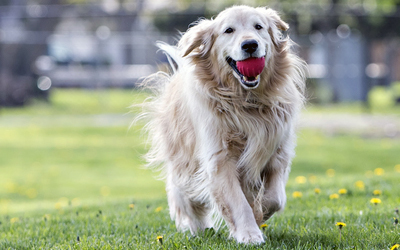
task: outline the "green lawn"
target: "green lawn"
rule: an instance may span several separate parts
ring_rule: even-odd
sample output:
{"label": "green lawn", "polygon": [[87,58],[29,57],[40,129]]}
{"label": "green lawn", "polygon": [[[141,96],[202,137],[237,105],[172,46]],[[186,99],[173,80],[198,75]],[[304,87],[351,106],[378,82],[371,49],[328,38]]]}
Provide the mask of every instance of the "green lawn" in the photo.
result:
{"label": "green lawn", "polygon": [[[366,138],[349,134],[325,135],[318,131],[304,130],[299,132],[297,155],[293,163],[291,175],[287,186],[288,202],[285,210],[268,221],[265,230],[266,244],[259,246],[238,245],[234,240],[228,238],[227,228],[223,228],[217,232],[210,230],[196,237],[176,231],[174,223],[169,218],[164,188],[164,184],[155,178],[157,174],[143,168],[144,163],[140,156],[145,152],[144,137],[139,124],[128,128],[138,109],[127,109],[130,104],[143,102],[147,94],[129,90],[89,91],[81,90],[57,90],[52,93],[50,103],[37,102],[26,108],[0,109],[0,249],[260,249],[389,249],[396,244],[400,244],[400,226],[394,223],[400,216],[394,212],[400,205],[400,139]],[[324,112],[325,108],[313,107],[306,112]],[[329,112],[343,112],[348,109],[329,107]],[[341,231],[334,225],[338,222],[345,222],[346,226]],[[370,201],[374,196],[382,202],[374,206]],[[373,195],[374,189],[383,192],[379,196]],[[162,245],[156,240],[158,236],[163,236]],[[346,189],[346,194],[339,194],[339,189]],[[320,194],[315,194],[315,188],[319,188]],[[338,199],[333,198],[332,194],[338,194]]]}

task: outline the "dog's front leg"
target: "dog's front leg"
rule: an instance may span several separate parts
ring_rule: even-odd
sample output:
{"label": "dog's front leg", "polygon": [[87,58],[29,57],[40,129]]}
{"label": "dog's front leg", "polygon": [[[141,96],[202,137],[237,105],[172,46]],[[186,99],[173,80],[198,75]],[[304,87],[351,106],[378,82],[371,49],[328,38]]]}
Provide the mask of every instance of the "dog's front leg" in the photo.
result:
{"label": "dog's front leg", "polygon": [[264,242],[263,235],[257,224],[252,210],[243,192],[238,178],[236,162],[224,159],[218,159],[216,162],[216,169],[210,176],[210,193],[220,213],[226,222],[229,228],[231,236],[233,236],[239,243],[252,243],[259,244]]}

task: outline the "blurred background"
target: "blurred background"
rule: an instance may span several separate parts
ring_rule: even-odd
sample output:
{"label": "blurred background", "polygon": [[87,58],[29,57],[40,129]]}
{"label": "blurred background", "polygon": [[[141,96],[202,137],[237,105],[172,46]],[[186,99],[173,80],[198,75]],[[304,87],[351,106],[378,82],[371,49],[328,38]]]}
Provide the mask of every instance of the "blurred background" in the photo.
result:
{"label": "blurred background", "polygon": [[309,76],[307,83],[309,102],[301,117],[298,147],[291,176],[312,174],[322,180],[318,187],[325,186],[326,170],[330,179],[333,169],[339,177],[352,173],[354,177],[346,185],[363,177],[370,178],[376,168],[383,168],[389,176],[400,172],[399,148],[400,144],[400,0],[250,0],[244,1],[212,0],[0,0],[0,215],[35,210],[61,208],[85,202],[96,202],[105,199],[137,199],[165,198],[164,184],[154,179],[154,173],[143,168],[144,162],[141,156],[147,151],[140,123],[129,126],[139,110],[129,105],[141,103],[149,95],[136,89],[137,82],[143,77],[157,71],[167,61],[162,53],[157,53],[155,42],[159,40],[174,44],[179,37],[179,31],[185,31],[191,23],[202,17],[210,18],[231,4],[246,4],[254,6],[268,6],[279,11],[290,27],[288,34],[298,45],[294,49],[309,64]]}
{"label": "blurred background", "polygon": [[263,1],[255,0],[241,1],[219,0],[212,1],[168,0],[151,1],[145,0],[0,0],[0,106],[10,106],[27,105],[32,98],[47,98],[53,88],[131,88],[135,86],[136,80],[157,70],[157,64],[165,61],[154,45],[157,40],[175,43],[179,31],[185,31],[191,23],[201,17],[211,18],[226,7],[235,4],[247,4],[255,6],[268,6],[278,10],[290,25],[289,35],[299,45],[298,52],[309,64],[310,76],[308,84],[310,101],[317,103],[348,102],[362,102],[367,105],[394,105],[400,101],[400,0],[347,0]]}

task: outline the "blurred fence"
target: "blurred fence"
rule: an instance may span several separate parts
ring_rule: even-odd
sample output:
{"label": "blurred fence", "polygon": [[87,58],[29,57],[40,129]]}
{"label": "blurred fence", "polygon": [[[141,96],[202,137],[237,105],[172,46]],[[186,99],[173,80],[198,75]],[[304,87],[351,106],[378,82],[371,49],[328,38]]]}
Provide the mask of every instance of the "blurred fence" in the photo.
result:
{"label": "blurred fence", "polygon": [[[31,96],[46,97],[52,87],[81,87],[86,88],[125,87],[135,87],[137,80],[157,71],[157,65],[166,61],[162,53],[158,53],[154,43],[158,40],[175,43],[179,31],[161,32],[155,27],[176,26],[182,31],[193,21],[204,14],[204,9],[196,12],[187,11],[175,16],[170,13],[141,14],[142,7],[136,6],[134,11],[121,10],[108,12],[98,4],[80,5],[50,4],[46,5],[28,4],[24,1],[15,0],[6,5],[0,5],[0,105],[21,105],[27,102]],[[310,72],[308,86],[312,101],[319,102],[348,101],[365,101],[371,89],[375,86],[385,86],[394,90],[389,94],[400,100],[400,91],[397,86],[400,81],[400,42],[396,37],[374,40],[345,24],[341,24],[331,28],[315,29],[310,33],[302,34],[296,29],[290,31],[291,38],[300,45],[297,52],[308,62]],[[173,20],[166,24],[163,15],[169,15]]]}

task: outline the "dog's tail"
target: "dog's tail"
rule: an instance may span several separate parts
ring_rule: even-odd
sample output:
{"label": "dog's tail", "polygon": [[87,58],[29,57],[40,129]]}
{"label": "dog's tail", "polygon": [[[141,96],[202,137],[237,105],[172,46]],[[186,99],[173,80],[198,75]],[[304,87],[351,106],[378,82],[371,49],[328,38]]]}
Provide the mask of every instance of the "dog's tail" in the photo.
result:
{"label": "dog's tail", "polygon": [[168,62],[173,71],[173,73],[176,73],[180,67],[182,64],[183,66],[183,60],[182,56],[180,56],[178,48],[176,46],[172,46],[164,42],[158,41],[156,44],[156,45],[166,56],[168,60]]}

